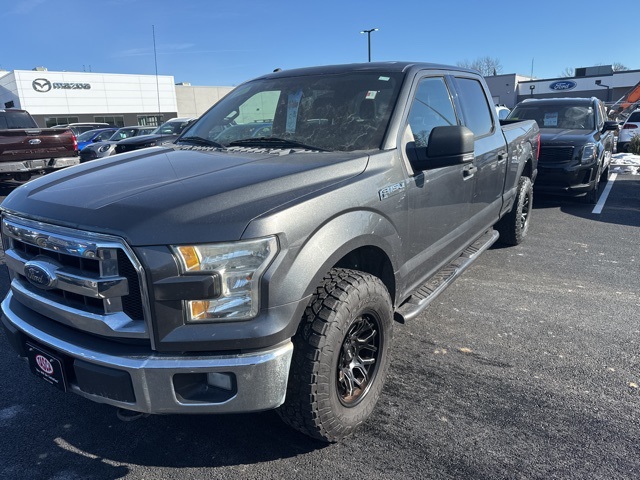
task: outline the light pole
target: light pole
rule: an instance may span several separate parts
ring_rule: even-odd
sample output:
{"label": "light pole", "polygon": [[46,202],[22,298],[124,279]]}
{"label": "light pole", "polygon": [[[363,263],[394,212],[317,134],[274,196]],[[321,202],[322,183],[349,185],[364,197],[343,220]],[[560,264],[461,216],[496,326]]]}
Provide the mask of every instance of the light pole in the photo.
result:
{"label": "light pole", "polygon": [[362,34],[366,33],[368,37],[368,62],[371,62],[371,43],[370,39],[371,37],[371,33],[379,30],[378,28],[374,28],[372,29],[364,30],[360,32]]}

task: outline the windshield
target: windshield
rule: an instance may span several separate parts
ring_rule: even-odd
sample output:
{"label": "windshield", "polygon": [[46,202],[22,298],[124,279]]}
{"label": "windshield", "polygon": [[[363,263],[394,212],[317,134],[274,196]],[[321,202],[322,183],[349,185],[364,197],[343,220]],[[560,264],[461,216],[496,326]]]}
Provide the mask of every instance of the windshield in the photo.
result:
{"label": "windshield", "polygon": [[535,120],[541,129],[574,129],[595,130],[595,115],[592,107],[588,105],[546,104],[530,104],[524,103],[516,106],[508,117],[511,120]]}
{"label": "windshield", "polygon": [[352,72],[347,74],[313,75],[254,80],[238,87],[201,117],[181,140],[187,143],[191,137],[224,145],[247,145],[280,148],[298,147],[332,151],[336,150],[345,151],[380,148],[399,90],[402,78],[401,73]]}
{"label": "windshield", "polygon": [[93,137],[99,133],[99,132],[94,130],[90,130],[81,134],[77,137],[77,141],[80,142],[86,142],[90,141]]}
{"label": "windshield", "polygon": [[169,121],[163,124],[158,127],[152,132],[153,134],[172,135],[178,135],[192,122],[188,120],[184,121]]}
{"label": "windshield", "polygon": [[117,141],[125,139],[131,137],[138,135],[138,129],[124,127],[117,130],[109,139],[111,141]]}

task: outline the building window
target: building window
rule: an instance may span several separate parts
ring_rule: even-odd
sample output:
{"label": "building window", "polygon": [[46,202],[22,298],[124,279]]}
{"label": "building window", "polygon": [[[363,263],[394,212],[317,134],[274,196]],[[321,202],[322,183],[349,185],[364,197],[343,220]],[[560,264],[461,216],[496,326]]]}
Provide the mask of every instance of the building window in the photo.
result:
{"label": "building window", "polygon": [[67,125],[71,123],[78,123],[79,121],[78,117],[73,116],[71,117],[45,117],[45,126],[48,128],[53,127],[57,125]]}
{"label": "building window", "polygon": [[94,121],[98,123],[107,123],[111,125],[113,125],[117,127],[121,127],[125,126],[124,121],[124,117],[122,116],[94,116]]}
{"label": "building window", "polygon": [[137,119],[138,125],[143,126],[160,126],[163,122],[163,115],[148,115],[146,116],[138,116]]}

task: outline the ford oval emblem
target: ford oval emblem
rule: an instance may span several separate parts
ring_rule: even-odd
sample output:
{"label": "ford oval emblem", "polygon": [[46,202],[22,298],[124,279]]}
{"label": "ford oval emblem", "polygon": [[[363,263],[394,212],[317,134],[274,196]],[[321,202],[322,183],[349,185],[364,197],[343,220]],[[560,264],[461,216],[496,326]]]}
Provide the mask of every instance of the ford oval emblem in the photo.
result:
{"label": "ford oval emblem", "polygon": [[49,289],[54,288],[56,281],[56,277],[55,272],[56,266],[42,262],[35,261],[31,261],[24,264],[24,275],[31,284],[42,289]]}
{"label": "ford oval emblem", "polygon": [[577,85],[577,83],[573,81],[569,80],[565,80],[563,81],[557,81],[549,85],[549,89],[556,91],[565,91],[574,89]]}
{"label": "ford oval emblem", "polygon": [[41,140],[39,139],[31,139],[27,142],[32,145],[37,145],[41,143]]}

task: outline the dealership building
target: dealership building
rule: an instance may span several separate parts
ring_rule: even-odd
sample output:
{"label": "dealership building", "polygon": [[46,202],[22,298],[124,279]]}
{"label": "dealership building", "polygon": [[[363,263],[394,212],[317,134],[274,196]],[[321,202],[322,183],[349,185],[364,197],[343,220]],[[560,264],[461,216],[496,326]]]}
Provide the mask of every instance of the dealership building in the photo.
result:
{"label": "dealership building", "polygon": [[537,79],[522,75],[513,74],[489,76],[485,77],[495,103],[504,105],[511,108],[521,101],[527,98],[587,97],[595,97],[604,101],[608,106],[612,106],[622,98],[640,82],[640,70],[631,70],[614,72],[611,65],[605,65],[592,67],[576,68],[574,77],[567,77],[548,79]]}
{"label": "dealership building", "polygon": [[62,124],[85,122],[104,122],[118,126],[133,125],[158,125],[174,117],[197,117],[230,91],[233,87],[199,87],[183,83],[176,85],[173,76],[153,75],[110,74],[87,72],[54,72],[42,67],[31,70],[0,71],[0,108],[17,108],[29,111],[41,128]]}

